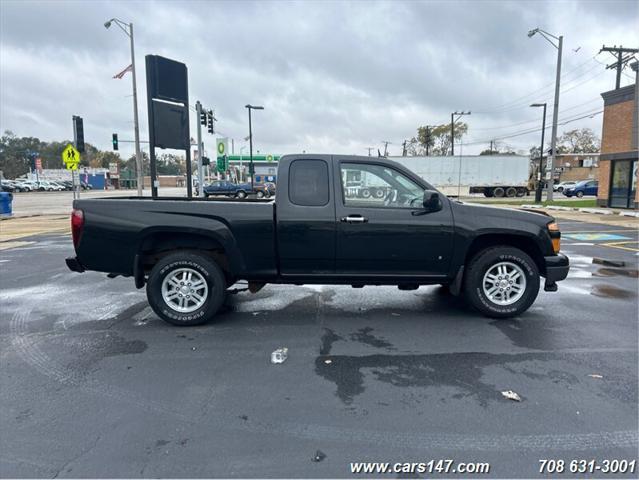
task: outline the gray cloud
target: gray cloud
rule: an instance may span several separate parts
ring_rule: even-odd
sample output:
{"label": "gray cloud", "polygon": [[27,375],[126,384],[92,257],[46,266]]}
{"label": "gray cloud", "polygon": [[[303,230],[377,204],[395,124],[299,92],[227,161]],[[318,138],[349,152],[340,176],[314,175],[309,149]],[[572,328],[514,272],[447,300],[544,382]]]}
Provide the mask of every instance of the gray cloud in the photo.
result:
{"label": "gray cloud", "polygon": [[[332,151],[363,154],[366,146],[379,146],[381,139],[393,142],[391,153],[398,153],[401,141],[414,135],[417,125],[447,122],[453,109],[472,110],[468,141],[479,141],[538,126],[539,114],[526,106],[533,101],[552,100],[556,52],[541,37],[527,38],[528,29],[538,27],[565,34],[563,118],[600,108],[599,93],[613,87],[614,74],[595,62],[609,62],[605,53],[593,58],[603,43],[639,45],[636,29],[639,17],[636,1],[541,2],[467,1],[454,2],[150,2],[6,2],[0,3],[0,104],[0,128],[48,139],[71,137],[71,114],[85,117],[86,140],[107,149],[112,131],[132,139],[130,76],[114,81],[111,76],[129,64],[127,37],[116,28],[103,29],[104,21],[114,16],[134,23],[143,139],[146,135],[146,107],[144,83],[144,54],[155,53],[186,62],[189,68],[191,103],[198,99],[216,109],[219,131],[238,140],[247,135],[245,103],[262,103],[267,110],[255,113],[256,148],[269,152]],[[537,143],[538,133],[507,139],[507,143],[524,150]],[[601,117],[573,122],[570,127],[588,126],[600,131]],[[467,151],[477,152],[486,146],[472,145]]]}

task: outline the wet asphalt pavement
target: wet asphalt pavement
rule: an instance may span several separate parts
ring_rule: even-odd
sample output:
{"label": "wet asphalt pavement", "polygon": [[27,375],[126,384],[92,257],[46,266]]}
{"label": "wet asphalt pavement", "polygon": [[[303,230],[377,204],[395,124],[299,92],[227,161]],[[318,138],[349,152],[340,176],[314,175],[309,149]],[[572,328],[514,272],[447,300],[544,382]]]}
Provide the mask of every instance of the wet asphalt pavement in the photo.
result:
{"label": "wet asphalt pavement", "polygon": [[[538,477],[540,459],[636,459],[638,442],[638,363],[637,231],[563,221],[564,251],[572,258],[572,273],[555,294],[542,291],[533,307],[518,319],[497,321],[480,316],[436,286],[410,292],[391,287],[269,286],[257,294],[241,293],[230,297],[222,313],[206,327],[175,328],[159,320],[149,308],[143,291],[136,291],[132,279],[109,279],[98,273],[75,274],[67,271],[62,260],[72,252],[69,236],[31,237],[32,244],[0,252],[0,476],[6,477],[350,477],[350,461],[426,462],[431,459],[491,462],[490,477]],[[280,346],[289,348],[289,359],[282,365],[270,364],[270,353]],[[622,268],[591,263],[593,257],[626,262]],[[513,390],[522,397],[521,403],[502,398],[501,390]],[[319,462],[311,461],[318,450],[326,456]]]}

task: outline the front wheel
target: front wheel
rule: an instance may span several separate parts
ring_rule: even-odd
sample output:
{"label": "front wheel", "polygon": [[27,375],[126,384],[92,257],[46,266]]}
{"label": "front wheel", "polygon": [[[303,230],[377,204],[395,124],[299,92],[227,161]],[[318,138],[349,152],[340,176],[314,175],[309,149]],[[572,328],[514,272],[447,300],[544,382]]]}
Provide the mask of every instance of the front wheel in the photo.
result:
{"label": "front wheel", "polygon": [[263,191],[259,190],[261,191],[258,191],[256,195],[258,199],[264,198],[265,195]]}
{"label": "front wheel", "polygon": [[485,315],[494,318],[507,318],[516,316],[524,312],[532,305],[538,294],[540,283],[538,267],[528,254],[519,249],[507,246],[496,246],[480,251],[470,262],[464,281],[464,289],[466,297],[471,305]]}
{"label": "front wheel", "polygon": [[160,260],[153,268],[149,277],[146,290],[149,303],[156,314],[165,321],[178,326],[189,326],[203,324],[214,316],[224,301],[226,286],[226,279],[221,269],[212,259],[196,253],[186,252],[171,254]]}

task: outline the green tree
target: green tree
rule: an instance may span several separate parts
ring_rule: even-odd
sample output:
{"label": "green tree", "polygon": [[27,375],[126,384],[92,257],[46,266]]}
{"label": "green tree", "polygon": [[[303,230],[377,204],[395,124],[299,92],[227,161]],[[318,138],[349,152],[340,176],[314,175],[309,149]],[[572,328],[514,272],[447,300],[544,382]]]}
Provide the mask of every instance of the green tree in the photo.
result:
{"label": "green tree", "polygon": [[589,128],[584,128],[565,131],[558,139],[557,153],[596,153],[600,151],[600,140],[594,132]]}
{"label": "green tree", "polygon": [[[407,144],[407,151],[408,155],[425,155],[428,147],[429,155],[440,156],[450,155],[451,147],[451,137],[450,124],[443,124],[429,127],[423,126],[417,128],[417,136],[412,138]],[[468,131],[468,125],[462,121],[455,124],[455,142],[459,142]]]}

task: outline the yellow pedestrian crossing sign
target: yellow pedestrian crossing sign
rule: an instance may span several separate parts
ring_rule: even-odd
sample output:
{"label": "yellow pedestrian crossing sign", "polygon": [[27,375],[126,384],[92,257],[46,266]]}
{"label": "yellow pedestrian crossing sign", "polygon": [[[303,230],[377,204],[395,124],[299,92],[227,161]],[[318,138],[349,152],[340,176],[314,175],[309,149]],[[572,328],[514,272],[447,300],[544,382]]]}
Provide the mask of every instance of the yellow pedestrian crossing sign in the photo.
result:
{"label": "yellow pedestrian crossing sign", "polygon": [[65,148],[62,153],[62,159],[65,165],[68,170],[77,170],[79,165],[80,159],[80,154],[78,150],[72,145],[68,144]]}

